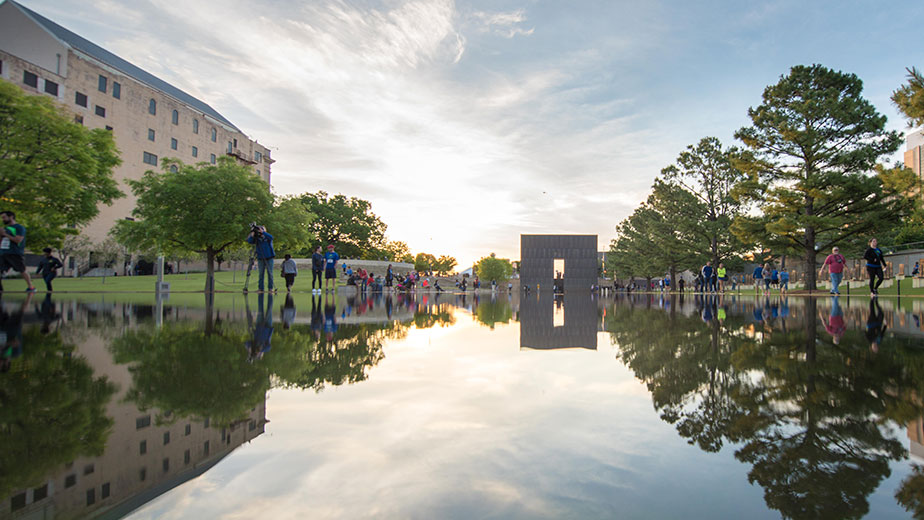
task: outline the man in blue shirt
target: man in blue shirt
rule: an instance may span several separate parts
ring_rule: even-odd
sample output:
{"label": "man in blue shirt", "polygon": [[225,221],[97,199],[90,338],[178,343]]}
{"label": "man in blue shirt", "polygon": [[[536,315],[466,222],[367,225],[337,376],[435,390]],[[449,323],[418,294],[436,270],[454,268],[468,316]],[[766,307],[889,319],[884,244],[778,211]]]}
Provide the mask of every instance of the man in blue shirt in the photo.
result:
{"label": "man in blue shirt", "polygon": [[753,272],[753,276],[755,288],[755,292],[759,292],[760,288],[763,283],[763,267],[758,264],[755,268]]}
{"label": "man in blue shirt", "polygon": [[249,235],[247,239],[248,243],[255,244],[256,256],[258,263],[259,274],[258,281],[258,291],[264,291],[264,275],[268,276],[268,287],[269,291],[275,291],[273,276],[273,265],[275,254],[273,246],[273,236],[266,232],[265,226],[257,226]]}
{"label": "man in blue shirt", "polygon": [[325,260],[325,291],[331,291],[335,288],[337,275],[336,270],[336,265],[340,257],[334,250],[334,245],[330,243],[324,256]]}
{"label": "man in blue shirt", "polygon": [[704,292],[715,292],[715,287],[712,280],[713,271],[713,267],[711,261],[707,261],[706,265],[702,266],[702,273],[705,284]]}
{"label": "man in blue shirt", "polygon": [[[0,215],[0,220],[3,224],[0,228],[0,280],[5,272],[10,269],[20,273],[27,284],[27,292],[35,292],[35,288],[25,266],[24,257],[26,241],[26,228],[20,224],[16,223],[15,213],[11,211],[2,211]],[[0,292],[2,292],[2,282],[0,282]]]}

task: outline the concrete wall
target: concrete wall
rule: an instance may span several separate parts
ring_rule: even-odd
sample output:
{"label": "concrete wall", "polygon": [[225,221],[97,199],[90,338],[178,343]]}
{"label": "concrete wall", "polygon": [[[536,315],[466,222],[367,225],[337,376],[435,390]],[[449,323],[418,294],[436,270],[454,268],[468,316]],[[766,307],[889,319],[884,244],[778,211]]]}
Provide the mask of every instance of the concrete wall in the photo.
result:
{"label": "concrete wall", "polygon": [[554,278],[554,260],[563,258],[565,262],[564,285],[566,290],[587,290],[598,281],[598,268],[597,235],[521,235],[521,253],[520,274],[521,284],[534,287],[539,283],[541,290],[551,290]]}

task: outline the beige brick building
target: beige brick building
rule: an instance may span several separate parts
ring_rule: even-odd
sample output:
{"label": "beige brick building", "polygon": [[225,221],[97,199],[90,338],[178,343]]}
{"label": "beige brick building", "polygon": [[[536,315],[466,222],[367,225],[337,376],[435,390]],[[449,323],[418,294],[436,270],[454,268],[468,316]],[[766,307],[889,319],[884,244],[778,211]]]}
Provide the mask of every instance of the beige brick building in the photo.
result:
{"label": "beige brick building", "polygon": [[75,120],[90,128],[105,128],[112,131],[123,162],[113,173],[126,197],[109,206],[101,206],[99,216],[82,231],[95,242],[104,239],[115,221],[130,217],[135,202],[125,180],[140,178],[146,170],[161,168],[163,158],[176,158],[186,163],[213,162],[221,155],[228,155],[251,168],[269,184],[273,160],[268,148],[251,139],[232,123],[209,105],[12,0],[0,1],[0,77],[33,94],[51,97],[74,114]]}
{"label": "beige brick building", "polygon": [[904,153],[904,163],[906,167],[912,169],[920,178],[924,179],[924,129],[919,129],[906,135],[906,150]]}

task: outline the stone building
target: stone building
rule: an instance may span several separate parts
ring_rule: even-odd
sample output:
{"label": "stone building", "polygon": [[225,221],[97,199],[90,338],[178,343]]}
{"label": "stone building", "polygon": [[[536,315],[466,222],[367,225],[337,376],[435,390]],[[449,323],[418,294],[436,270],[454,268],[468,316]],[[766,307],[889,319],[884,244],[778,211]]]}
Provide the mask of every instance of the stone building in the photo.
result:
{"label": "stone building", "polygon": [[909,132],[906,136],[906,149],[904,153],[904,166],[911,169],[917,174],[919,178],[924,178],[924,129],[919,129]]}
{"label": "stone building", "polygon": [[123,163],[115,169],[114,175],[126,197],[118,200],[111,206],[101,206],[99,216],[82,231],[95,243],[105,238],[115,221],[130,217],[136,201],[125,181],[140,178],[147,169],[160,170],[163,158],[176,158],[185,163],[215,162],[220,155],[228,155],[251,168],[269,184],[273,160],[267,147],[250,138],[211,106],[33,11],[12,0],[0,1],[0,77],[33,94],[52,97],[74,115],[75,121],[89,128],[104,128],[113,132]]}

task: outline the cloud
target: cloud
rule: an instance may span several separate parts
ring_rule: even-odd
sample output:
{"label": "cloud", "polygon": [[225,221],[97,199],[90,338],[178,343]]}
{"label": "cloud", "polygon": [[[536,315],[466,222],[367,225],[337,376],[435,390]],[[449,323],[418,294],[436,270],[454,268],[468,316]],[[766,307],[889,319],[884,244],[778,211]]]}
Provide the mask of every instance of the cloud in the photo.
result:
{"label": "cloud", "polygon": [[518,25],[526,20],[525,9],[519,9],[514,11],[489,13],[484,11],[475,11],[472,16],[476,22],[481,24],[481,32],[490,32],[509,38],[519,35],[527,36],[533,34],[535,28],[525,29]]}

